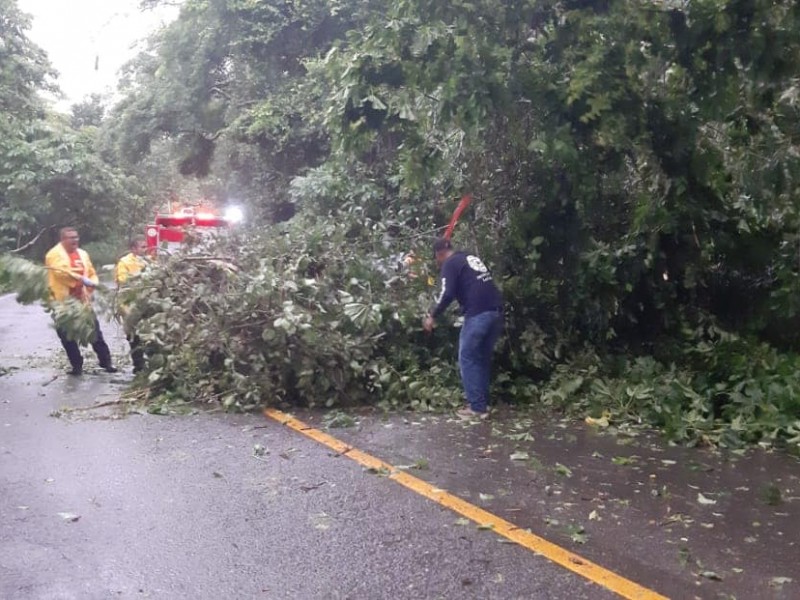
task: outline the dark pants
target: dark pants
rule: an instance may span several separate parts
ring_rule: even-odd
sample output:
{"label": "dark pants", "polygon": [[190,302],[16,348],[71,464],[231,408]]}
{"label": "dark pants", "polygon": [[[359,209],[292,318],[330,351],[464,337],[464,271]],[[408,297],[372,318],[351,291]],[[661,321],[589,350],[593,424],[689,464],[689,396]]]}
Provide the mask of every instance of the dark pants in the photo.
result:
{"label": "dark pants", "polygon": [[[101,368],[112,367],[112,362],[111,354],[107,344],[104,339],[99,323],[95,316],[94,326],[95,328],[95,335],[91,345],[98,358]],[[81,353],[79,344],[75,341],[68,338],[65,331],[57,328],[56,330],[59,338],[67,354],[70,363],[73,370],[78,371],[82,370],[83,364],[83,358]]]}
{"label": "dark pants", "polygon": [[141,340],[137,334],[130,334],[126,336],[130,345],[132,362],[133,364],[133,373],[137,373],[143,370],[145,366],[144,349],[141,343]]}

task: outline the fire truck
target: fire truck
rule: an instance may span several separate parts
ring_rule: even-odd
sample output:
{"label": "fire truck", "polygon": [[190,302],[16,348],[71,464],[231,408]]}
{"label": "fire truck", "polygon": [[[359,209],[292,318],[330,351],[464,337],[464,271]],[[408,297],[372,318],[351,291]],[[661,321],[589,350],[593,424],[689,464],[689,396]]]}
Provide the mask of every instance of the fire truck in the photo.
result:
{"label": "fire truck", "polygon": [[227,228],[241,222],[243,217],[241,210],[236,207],[229,207],[225,212],[224,216],[220,216],[208,210],[186,207],[173,212],[162,214],[156,214],[153,223],[146,226],[145,233],[149,253],[155,255],[159,249],[171,249],[184,242],[188,228],[213,229]]}

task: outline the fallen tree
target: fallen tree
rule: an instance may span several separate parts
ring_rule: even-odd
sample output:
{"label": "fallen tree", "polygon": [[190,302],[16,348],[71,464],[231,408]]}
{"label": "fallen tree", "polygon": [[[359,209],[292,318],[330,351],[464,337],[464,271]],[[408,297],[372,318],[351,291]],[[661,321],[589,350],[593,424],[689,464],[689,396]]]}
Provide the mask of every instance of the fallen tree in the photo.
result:
{"label": "fallen tree", "polygon": [[149,369],[146,385],[153,395],[222,403],[225,407],[248,408],[284,401],[309,405],[339,406],[365,402],[388,407],[407,406],[422,409],[459,405],[461,395],[452,355],[426,341],[419,325],[430,295],[426,277],[410,278],[398,272],[389,251],[364,253],[363,240],[348,239],[346,226],[330,223],[317,225],[299,220],[261,235],[225,240],[208,257],[183,253],[167,258],[146,271],[120,300],[133,306],[126,325],[137,330],[147,349]]}

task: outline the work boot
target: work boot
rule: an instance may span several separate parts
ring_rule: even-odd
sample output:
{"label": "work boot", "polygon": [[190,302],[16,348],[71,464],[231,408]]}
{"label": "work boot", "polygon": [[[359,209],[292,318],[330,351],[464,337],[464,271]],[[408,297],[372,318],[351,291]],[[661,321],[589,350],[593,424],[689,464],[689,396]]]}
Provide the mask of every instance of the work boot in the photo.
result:
{"label": "work boot", "polygon": [[110,365],[106,366],[101,366],[101,367],[105,372],[110,373],[117,373],[118,369],[113,366]]}

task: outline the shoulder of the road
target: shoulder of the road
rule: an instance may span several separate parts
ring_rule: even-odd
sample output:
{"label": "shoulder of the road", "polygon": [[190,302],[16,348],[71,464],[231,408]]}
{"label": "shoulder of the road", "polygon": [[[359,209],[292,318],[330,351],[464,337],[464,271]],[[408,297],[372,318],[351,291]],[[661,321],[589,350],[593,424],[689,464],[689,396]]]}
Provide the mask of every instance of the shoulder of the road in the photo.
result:
{"label": "shoulder of the road", "polygon": [[447,508],[478,524],[481,528],[490,529],[495,533],[625,598],[633,600],[666,600],[664,596],[584,558],[558,545],[517,526],[502,518],[405,472],[330,435],[312,427],[286,413],[273,409],[265,409],[264,415],[333,450],[338,454],[351,459],[370,470],[384,474],[390,479],[414,492]]}

